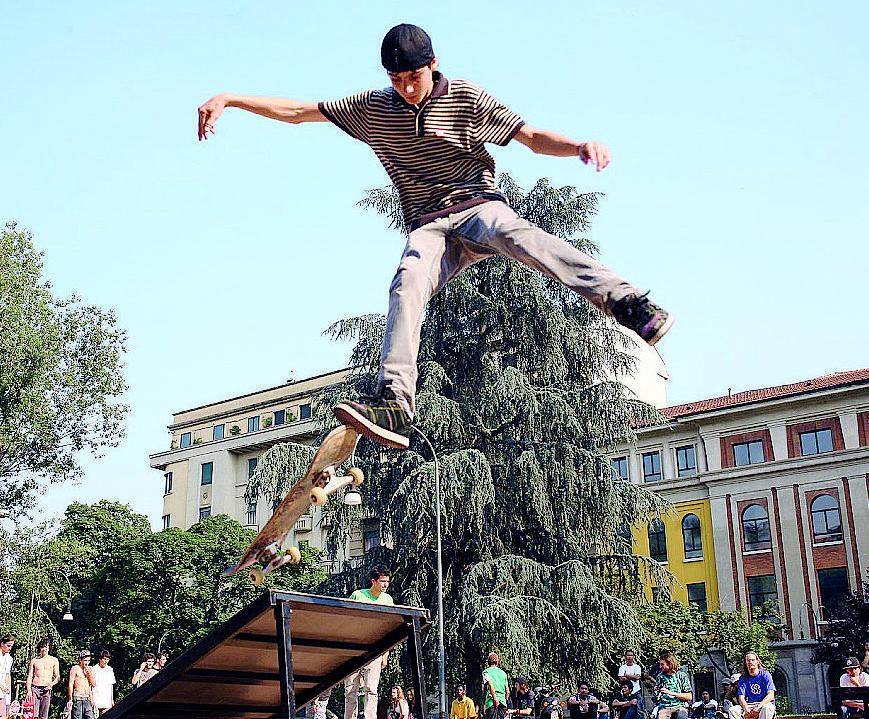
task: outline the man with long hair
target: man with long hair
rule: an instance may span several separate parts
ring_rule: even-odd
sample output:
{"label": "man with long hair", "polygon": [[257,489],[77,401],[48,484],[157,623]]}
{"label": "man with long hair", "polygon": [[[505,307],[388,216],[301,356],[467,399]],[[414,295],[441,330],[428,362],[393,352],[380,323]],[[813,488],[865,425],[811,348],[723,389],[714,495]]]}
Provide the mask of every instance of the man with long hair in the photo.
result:
{"label": "man with long hair", "polygon": [[757,653],[750,650],[744,657],[741,675],[738,684],[736,695],[737,703],[732,706],[728,712],[730,719],[773,719],[776,713],[775,698],[776,689],[771,675],[764,667]]}
{"label": "man with long hair", "polygon": [[660,653],[659,664],[659,673],[656,680],[654,692],[657,703],[651,714],[658,719],[688,719],[688,705],[693,696],[690,681],[686,673],[680,668],[679,663],[672,651],[666,650]]}
{"label": "man with long hair", "polygon": [[26,695],[33,698],[35,719],[48,719],[51,700],[52,689],[61,680],[58,659],[50,654],[50,639],[46,637],[37,642],[37,657],[33,658],[30,663],[26,680]]}

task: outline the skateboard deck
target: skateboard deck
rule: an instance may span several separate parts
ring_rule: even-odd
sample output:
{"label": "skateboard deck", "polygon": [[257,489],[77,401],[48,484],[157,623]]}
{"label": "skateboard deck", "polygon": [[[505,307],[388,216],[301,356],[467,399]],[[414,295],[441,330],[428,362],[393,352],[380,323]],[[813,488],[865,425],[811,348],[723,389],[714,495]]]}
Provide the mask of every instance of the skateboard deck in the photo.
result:
{"label": "skateboard deck", "polygon": [[[250,568],[249,577],[256,586],[261,585],[265,574],[289,563],[298,563],[301,555],[297,547],[291,547],[284,552],[281,545],[298,520],[311,506],[324,504],[330,494],[349,485],[357,486],[363,482],[363,473],[357,468],[351,468],[346,476],[337,476],[337,468],[351,456],[359,437],[356,430],[346,425],[342,425],[329,432],[317,450],[304,476],[296,482],[253,541],[239,562],[224,572],[229,576]],[[257,563],[263,564],[262,570],[252,566]]]}

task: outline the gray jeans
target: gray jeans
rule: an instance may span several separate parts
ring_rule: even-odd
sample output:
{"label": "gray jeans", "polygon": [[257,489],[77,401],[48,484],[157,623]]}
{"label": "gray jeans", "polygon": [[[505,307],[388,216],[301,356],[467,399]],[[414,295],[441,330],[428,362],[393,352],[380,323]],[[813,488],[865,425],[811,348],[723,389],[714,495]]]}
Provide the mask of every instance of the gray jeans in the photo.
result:
{"label": "gray jeans", "polygon": [[391,389],[406,411],[414,415],[418,351],[425,308],[428,300],[463,269],[480,260],[497,255],[513,258],[549,276],[584,297],[607,313],[614,302],[631,293],[640,294],[638,290],[613,272],[569,243],[544,231],[520,217],[505,202],[491,201],[424,225],[411,233],[390,289],[389,307],[380,366],[379,385]]}

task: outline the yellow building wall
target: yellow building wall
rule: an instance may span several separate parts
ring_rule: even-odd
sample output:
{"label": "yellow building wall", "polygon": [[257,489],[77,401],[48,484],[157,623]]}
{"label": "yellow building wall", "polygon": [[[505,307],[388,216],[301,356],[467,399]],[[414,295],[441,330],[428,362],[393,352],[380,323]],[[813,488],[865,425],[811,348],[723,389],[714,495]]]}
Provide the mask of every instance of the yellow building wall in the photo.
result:
{"label": "yellow building wall", "polygon": [[188,460],[167,465],[166,472],[173,471],[173,490],[171,494],[164,496],[163,514],[170,514],[170,527],[184,527],[186,523],[187,491]]}
{"label": "yellow building wall", "polygon": [[[670,590],[671,598],[687,605],[687,584],[704,582],[706,586],[707,610],[712,611],[719,609],[717,578],[715,567],[715,556],[710,505],[708,500],[675,503],[672,511],[660,518],[665,528],[668,560],[665,566],[676,580]],[[687,514],[695,514],[700,518],[703,558],[685,560],[682,536],[682,521]],[[648,530],[648,522],[633,529],[634,546],[639,555],[650,557]],[[652,585],[647,579],[645,589],[647,597],[652,598]]]}

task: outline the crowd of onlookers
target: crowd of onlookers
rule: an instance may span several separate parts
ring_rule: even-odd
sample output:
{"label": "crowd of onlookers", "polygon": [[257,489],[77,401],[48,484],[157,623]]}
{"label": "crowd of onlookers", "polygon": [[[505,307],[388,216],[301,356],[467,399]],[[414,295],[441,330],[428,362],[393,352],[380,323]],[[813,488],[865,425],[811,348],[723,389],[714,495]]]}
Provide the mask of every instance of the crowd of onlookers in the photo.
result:
{"label": "crowd of onlookers", "polygon": [[[48,719],[53,689],[62,679],[59,661],[51,652],[51,641],[48,637],[41,640],[36,644],[36,656],[29,661],[23,696],[13,700],[12,679],[13,656],[11,652],[16,640],[10,634],[0,638],[0,719]],[[70,669],[65,680],[67,701],[63,714],[70,719],[94,719],[114,706],[116,677],[111,662],[111,653],[107,650],[100,651],[96,664],[92,663],[93,656],[89,650],[81,650],[78,654],[78,661]],[[146,653],[141,664],[132,677],[133,687],[139,687],[158,673],[168,661],[168,656],[164,651],[157,654]]]}

